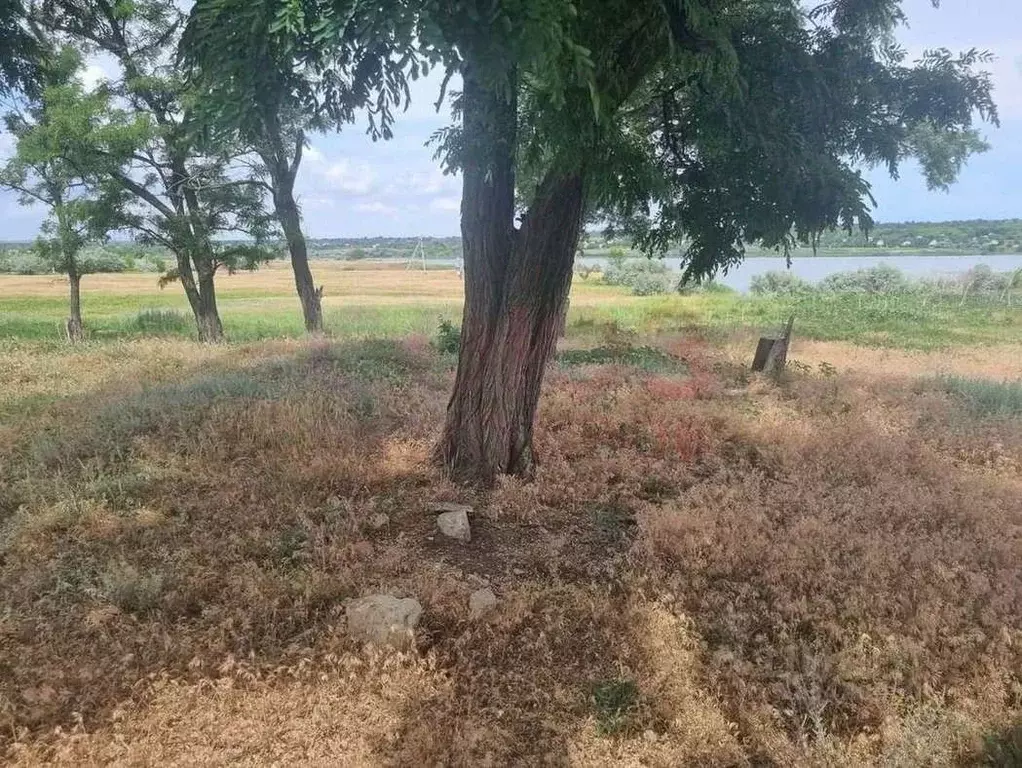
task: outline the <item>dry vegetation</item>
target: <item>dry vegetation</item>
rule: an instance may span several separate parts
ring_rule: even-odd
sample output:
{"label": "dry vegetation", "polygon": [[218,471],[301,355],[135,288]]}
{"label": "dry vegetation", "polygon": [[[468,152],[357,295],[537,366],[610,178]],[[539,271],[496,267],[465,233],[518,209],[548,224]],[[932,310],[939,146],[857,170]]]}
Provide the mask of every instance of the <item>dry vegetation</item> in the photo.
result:
{"label": "dry vegetation", "polygon": [[[16,764],[610,765],[1019,765],[1022,761],[1022,428],[1018,419],[979,419],[934,383],[937,372],[1022,378],[1019,347],[923,354],[805,342],[793,351],[802,365],[779,384],[746,375],[747,338],[709,342],[695,332],[634,339],[591,325],[567,341],[570,348],[649,343],[677,358],[677,365],[552,365],[536,435],[543,464],[535,484],[508,483],[485,495],[446,483],[427,463],[451,382],[450,359],[436,354],[425,337],[365,342],[272,342],[207,349],[184,341],[128,341],[65,349],[13,347],[4,356],[0,395],[0,747]],[[390,655],[357,648],[343,633],[343,600],[378,590],[416,596],[426,607],[415,656]],[[435,500],[469,501],[477,511],[471,545],[435,539],[426,505]],[[485,580],[501,599],[490,620],[469,621],[467,596]],[[382,511],[390,523],[375,531],[368,520]]]}

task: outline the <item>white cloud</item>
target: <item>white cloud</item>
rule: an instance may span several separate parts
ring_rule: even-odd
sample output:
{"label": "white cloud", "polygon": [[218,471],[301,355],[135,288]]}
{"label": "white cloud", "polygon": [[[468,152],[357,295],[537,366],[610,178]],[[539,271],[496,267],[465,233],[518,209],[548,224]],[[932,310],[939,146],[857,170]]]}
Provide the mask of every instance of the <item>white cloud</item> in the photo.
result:
{"label": "white cloud", "polygon": [[358,162],[348,157],[335,158],[327,155],[313,145],[304,150],[300,173],[303,181],[303,187],[320,196],[326,193],[339,193],[362,198],[372,193],[376,187],[378,174],[375,168],[367,162]]}
{"label": "white cloud", "polygon": [[369,202],[357,203],[354,207],[355,211],[363,213],[380,214],[388,216],[393,216],[398,213],[398,209],[380,201],[371,201]]}
{"label": "white cloud", "polygon": [[329,188],[345,193],[357,196],[366,196],[374,189],[376,175],[372,167],[365,163],[357,164],[348,159],[344,158],[327,166],[322,175]]}
{"label": "white cloud", "polygon": [[461,201],[461,197],[440,197],[432,200],[430,204],[430,209],[434,211],[449,212],[453,212],[460,211]]}

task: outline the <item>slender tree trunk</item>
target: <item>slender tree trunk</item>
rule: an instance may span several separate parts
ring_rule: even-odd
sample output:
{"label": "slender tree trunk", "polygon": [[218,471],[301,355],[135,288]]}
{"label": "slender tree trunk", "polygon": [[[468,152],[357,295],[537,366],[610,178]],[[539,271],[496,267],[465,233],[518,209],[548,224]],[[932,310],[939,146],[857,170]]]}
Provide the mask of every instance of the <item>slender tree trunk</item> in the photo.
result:
{"label": "slender tree trunk", "polygon": [[312,334],[322,333],[323,327],[321,300],[322,288],[317,288],[309,265],[307,243],[301,225],[301,219],[298,207],[293,195],[293,179],[275,180],[274,200],[275,210],[282,227],[288,247],[297,291],[301,302],[306,330]]}
{"label": "slender tree trunk", "polygon": [[183,287],[195,320],[199,340],[206,343],[216,343],[223,340],[223,329],[217,307],[214,276],[215,272],[212,262],[208,257],[196,259],[196,270],[192,269],[192,261],[188,253],[176,253],[178,268],[178,276]]}
{"label": "slender tree trunk", "polygon": [[223,340],[223,328],[217,306],[213,264],[201,264],[197,266],[198,278],[198,311],[195,313],[200,341],[208,343],[217,343]]}
{"label": "slender tree trunk", "polygon": [[543,181],[519,231],[514,229],[514,105],[485,92],[466,72],[463,96],[465,135],[487,137],[466,152],[462,217],[466,293],[457,379],[436,456],[454,477],[490,483],[500,474],[529,476],[534,469],[533,426],[545,365],[554,346],[571,279],[572,266],[581,230],[584,195],[583,173],[553,172]]}
{"label": "slender tree trunk", "polygon": [[67,331],[68,340],[73,343],[81,341],[84,337],[84,330],[81,312],[80,287],[81,283],[81,275],[75,270],[70,270],[68,275],[70,287],[70,312],[66,327]]}

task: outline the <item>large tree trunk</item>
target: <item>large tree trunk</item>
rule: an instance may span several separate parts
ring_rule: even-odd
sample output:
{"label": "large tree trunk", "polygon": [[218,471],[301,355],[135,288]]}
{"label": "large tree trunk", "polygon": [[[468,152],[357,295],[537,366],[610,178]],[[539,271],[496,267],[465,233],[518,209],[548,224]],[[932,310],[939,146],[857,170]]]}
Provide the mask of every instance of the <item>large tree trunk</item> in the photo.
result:
{"label": "large tree trunk", "polygon": [[81,341],[84,337],[84,330],[81,312],[80,287],[81,283],[81,276],[74,270],[70,270],[68,275],[70,286],[70,312],[66,327],[68,340],[73,343]]}
{"label": "large tree trunk", "polygon": [[500,474],[527,476],[534,470],[533,427],[545,366],[554,345],[571,278],[572,266],[580,234],[584,201],[584,180],[582,172],[552,172],[541,185],[519,231],[514,229],[514,102],[506,102],[486,92],[466,72],[463,96],[465,135],[486,137],[466,152],[462,214],[466,293],[457,377],[437,455],[449,472],[457,478],[490,483]]}
{"label": "large tree trunk", "polygon": [[313,335],[323,331],[322,309],[321,304],[322,288],[317,288],[309,265],[307,244],[301,225],[301,219],[298,207],[293,194],[293,179],[289,180],[275,181],[274,202],[275,210],[282,227],[288,247],[297,291],[301,302],[306,330]]}

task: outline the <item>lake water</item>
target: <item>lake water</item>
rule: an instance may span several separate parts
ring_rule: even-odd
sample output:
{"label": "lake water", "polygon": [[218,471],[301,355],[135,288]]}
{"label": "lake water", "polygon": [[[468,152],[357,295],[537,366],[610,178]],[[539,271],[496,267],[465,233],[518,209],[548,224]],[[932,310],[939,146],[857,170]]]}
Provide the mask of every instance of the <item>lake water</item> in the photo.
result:
{"label": "lake water", "polygon": [[[818,282],[832,274],[870,268],[882,264],[894,266],[912,278],[931,278],[952,276],[964,273],[976,265],[984,264],[997,272],[1008,272],[1022,268],[1022,254],[950,255],[910,255],[902,256],[889,254],[876,256],[823,257],[803,256],[793,256],[791,270],[797,276],[810,282]],[[772,271],[784,271],[786,267],[783,258],[765,257],[753,257],[747,259],[728,274],[719,276],[718,282],[742,292],[748,292],[753,277]],[[580,260],[585,266],[598,267],[606,263],[606,259],[588,257]],[[671,269],[680,270],[681,259],[664,259]]]}

